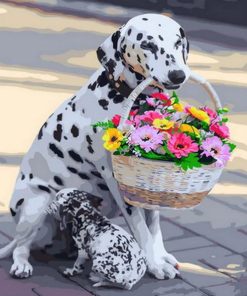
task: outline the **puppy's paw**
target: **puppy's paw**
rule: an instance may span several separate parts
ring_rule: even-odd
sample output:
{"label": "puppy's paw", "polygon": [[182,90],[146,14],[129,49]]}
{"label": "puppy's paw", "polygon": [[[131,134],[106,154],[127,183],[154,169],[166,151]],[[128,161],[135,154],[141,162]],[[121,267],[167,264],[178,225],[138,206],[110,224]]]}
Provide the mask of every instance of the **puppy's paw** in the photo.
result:
{"label": "puppy's paw", "polygon": [[72,268],[67,268],[63,271],[63,275],[66,277],[69,277],[77,275],[82,273],[84,269],[82,268],[84,267],[74,267]]}

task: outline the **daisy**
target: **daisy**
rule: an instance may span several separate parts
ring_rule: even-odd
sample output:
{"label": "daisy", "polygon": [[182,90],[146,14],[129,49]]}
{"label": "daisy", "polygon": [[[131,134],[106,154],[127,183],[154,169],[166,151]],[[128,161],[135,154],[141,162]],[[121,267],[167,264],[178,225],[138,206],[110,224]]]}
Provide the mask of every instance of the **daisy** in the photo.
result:
{"label": "daisy", "polygon": [[207,157],[213,157],[215,160],[216,158],[216,166],[219,167],[224,167],[229,159],[230,157],[230,147],[226,144],[223,143],[217,136],[213,136],[204,140],[200,148],[203,152],[202,151],[201,156],[205,155]]}
{"label": "daisy", "polygon": [[167,144],[167,146],[170,152],[171,152],[178,158],[185,157],[189,155],[189,154],[193,152],[197,152],[199,149],[198,145],[192,141],[192,139],[188,136],[182,133],[177,133],[173,135],[172,135]]}
{"label": "daisy", "polygon": [[138,145],[147,152],[154,150],[163,142],[164,136],[163,134],[158,132],[157,130],[150,126],[146,125],[141,127],[140,127],[133,131],[130,137],[130,141],[129,141],[131,144]]}
{"label": "daisy", "polygon": [[107,129],[102,137],[102,138],[105,143],[104,142],[104,147],[106,150],[113,151],[120,147],[121,143],[121,142],[123,139],[123,135],[118,129],[114,128],[111,128]]}

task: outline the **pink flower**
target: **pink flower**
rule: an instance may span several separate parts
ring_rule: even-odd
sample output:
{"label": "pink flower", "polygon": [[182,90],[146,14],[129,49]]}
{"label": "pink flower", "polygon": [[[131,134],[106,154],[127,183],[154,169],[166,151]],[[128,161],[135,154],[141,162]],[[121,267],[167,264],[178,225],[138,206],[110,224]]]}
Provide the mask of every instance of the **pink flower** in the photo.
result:
{"label": "pink flower", "polygon": [[218,123],[215,123],[211,124],[209,129],[217,135],[222,138],[229,138],[230,134],[229,132],[229,128],[224,124],[220,125]]}
{"label": "pink flower", "polygon": [[168,149],[178,158],[189,156],[187,155],[192,152],[197,152],[199,149],[198,145],[192,141],[192,139],[188,136],[182,133],[177,133],[173,135],[172,135],[167,144]]}
{"label": "pink flower", "polygon": [[138,127],[141,123],[142,118],[141,120],[142,115],[135,115],[137,116],[133,117],[133,122],[136,127]]}
{"label": "pink flower", "polygon": [[155,119],[162,119],[162,117],[163,117],[161,113],[154,111],[145,111],[143,115],[140,116],[140,120],[144,121],[148,123],[152,124]]}
{"label": "pink flower", "polygon": [[220,119],[220,118],[217,113],[217,112],[206,106],[200,109],[204,111],[209,115],[210,119],[210,121],[213,122],[217,121],[217,123]]}
{"label": "pink flower", "polygon": [[200,148],[200,149],[204,151],[201,154],[201,156],[205,155],[207,157],[214,157],[212,158],[216,159],[216,166],[219,167],[224,167],[229,159],[230,157],[230,148],[227,144],[223,144],[223,143],[219,137],[215,136],[205,139]]}
{"label": "pink flower", "polygon": [[112,119],[113,124],[117,127],[118,126],[120,122],[121,116],[117,114],[118,115],[115,115]]}
{"label": "pink flower", "polygon": [[160,144],[162,144],[164,136],[163,134],[158,132],[157,130],[150,126],[146,125],[145,125],[133,131],[131,135],[129,140],[130,144],[138,145],[147,152],[157,149]]}
{"label": "pink flower", "polygon": [[155,107],[157,104],[155,98],[150,97],[146,99],[146,100],[148,104],[149,105],[153,107]]}

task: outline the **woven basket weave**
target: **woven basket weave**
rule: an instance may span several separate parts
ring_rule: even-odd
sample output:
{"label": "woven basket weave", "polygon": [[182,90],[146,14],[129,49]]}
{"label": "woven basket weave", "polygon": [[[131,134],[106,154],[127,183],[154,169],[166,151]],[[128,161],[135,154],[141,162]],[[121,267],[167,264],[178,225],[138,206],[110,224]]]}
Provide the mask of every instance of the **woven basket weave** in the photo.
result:
{"label": "woven basket weave", "polygon": [[162,207],[172,207],[179,208],[192,207],[200,203],[217,182],[223,169],[221,168],[216,168],[212,165],[205,165],[198,169],[193,169],[186,172],[183,171],[172,162],[166,161],[151,160],[142,158],[138,158],[134,156],[124,156],[112,155],[112,160],[114,176],[118,182],[120,191],[124,199],[128,204],[149,209],[158,209]]}
{"label": "woven basket weave", "polygon": [[[162,209],[163,207],[184,208],[192,207],[200,203],[217,182],[222,172],[223,168],[217,168],[213,165],[207,165],[184,172],[172,162],[153,160],[142,158],[138,158],[134,156],[122,156],[112,154],[112,162],[115,179],[118,181],[120,191],[122,196],[127,203],[136,206],[148,209]],[[150,76],[138,85],[129,96],[124,105],[120,123],[118,127],[121,130],[125,121],[128,117],[129,113],[134,102],[138,96],[153,80]],[[215,109],[221,108],[221,103],[213,87],[203,78],[192,72],[190,78],[192,81],[199,83],[205,88],[214,104]]]}

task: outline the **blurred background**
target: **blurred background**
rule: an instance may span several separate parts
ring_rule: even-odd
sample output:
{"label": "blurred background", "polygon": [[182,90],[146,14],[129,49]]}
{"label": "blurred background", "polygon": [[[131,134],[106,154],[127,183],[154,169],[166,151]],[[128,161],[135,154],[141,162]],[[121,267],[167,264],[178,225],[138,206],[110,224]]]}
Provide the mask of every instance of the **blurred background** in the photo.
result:
{"label": "blurred background", "polygon": [[[98,46],[121,25],[137,14],[156,12],[170,16],[183,26],[190,41],[191,48],[188,63],[192,69],[207,78],[213,85],[218,93],[223,105],[231,109],[229,114],[231,137],[237,147],[219,182],[203,203],[194,209],[176,211],[168,209],[163,211],[162,226],[167,248],[182,262],[187,262],[184,266],[188,273],[182,272],[185,279],[182,285],[180,280],[158,282],[148,278],[139,288],[137,295],[226,295],[246,295],[247,241],[247,74],[247,1],[241,0],[111,0],[104,1],[55,0],[0,0],[0,224],[0,244],[4,244],[13,237],[14,227],[9,212],[8,205],[22,158],[27,151],[43,123],[56,107],[79,89],[99,66],[95,52]],[[178,92],[181,98],[195,105],[210,104],[208,97],[198,84],[188,83]],[[46,284],[50,290],[56,273],[52,271],[50,280]],[[6,274],[11,262],[6,261],[4,277],[8,279]],[[99,295],[110,295],[107,291],[102,290]],[[178,294],[173,294],[175,284],[177,288]],[[41,295],[54,295],[41,291]],[[11,280],[8,287],[12,287]],[[111,295],[118,295],[113,291]]]}

